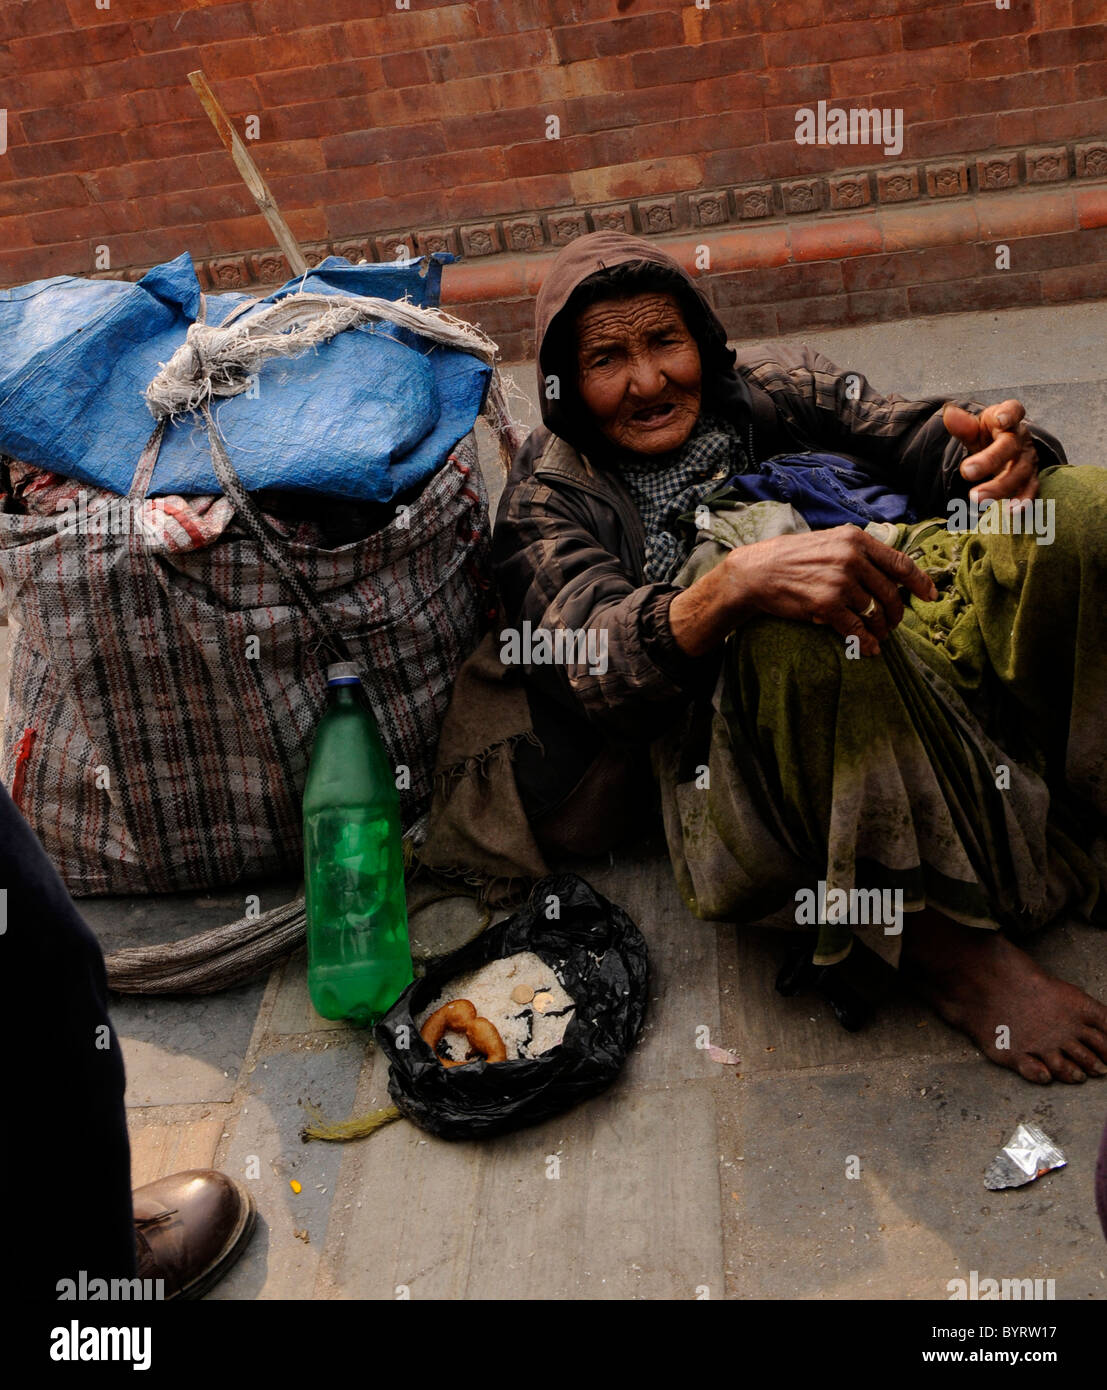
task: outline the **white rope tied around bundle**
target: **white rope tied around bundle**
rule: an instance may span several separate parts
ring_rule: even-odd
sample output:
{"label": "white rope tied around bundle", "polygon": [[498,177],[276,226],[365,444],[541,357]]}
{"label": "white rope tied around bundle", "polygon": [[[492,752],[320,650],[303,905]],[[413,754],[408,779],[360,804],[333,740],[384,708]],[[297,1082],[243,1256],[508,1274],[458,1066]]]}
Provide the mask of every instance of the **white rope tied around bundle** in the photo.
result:
{"label": "white rope tied around bundle", "polygon": [[374,297],[301,292],[286,297],[232,323],[212,327],[199,320],[191,325],[181,346],[147,387],[144,399],[158,421],[210,408],[213,398],[245,394],[260,366],[274,357],[296,357],[323,344],[342,332],[374,322],[390,323],[409,330],[436,343],[470,353],[491,366],[492,375],[483,411],[497,439],[502,459],[507,467],[526,433],[513,419],[504,382],[496,362],[498,345],[480,329],[436,309],[421,308],[406,301],[392,301]]}

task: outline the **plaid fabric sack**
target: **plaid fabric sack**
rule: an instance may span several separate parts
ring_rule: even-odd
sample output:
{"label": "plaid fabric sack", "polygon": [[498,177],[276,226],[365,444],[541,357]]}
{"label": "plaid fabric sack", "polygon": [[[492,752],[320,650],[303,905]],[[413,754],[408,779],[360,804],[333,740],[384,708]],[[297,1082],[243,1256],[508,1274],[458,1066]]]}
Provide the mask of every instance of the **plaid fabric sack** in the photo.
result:
{"label": "plaid fabric sack", "polygon": [[[9,488],[0,493],[0,576],[15,635],[0,771],[73,895],[161,892],[220,886],[266,874],[295,872],[301,861],[301,797],[314,729],[325,707],[325,656],[316,630],[224,497],[130,500],[9,461]],[[460,442],[414,500],[382,529],[337,549],[323,546],[318,526],[269,524],[281,532],[286,554],[313,586],[326,612],[367,672],[376,716],[397,776],[405,827],[411,830],[429,804],[438,732],[458,667],[480,639],[487,604],[489,535],[487,499],[472,433]]]}

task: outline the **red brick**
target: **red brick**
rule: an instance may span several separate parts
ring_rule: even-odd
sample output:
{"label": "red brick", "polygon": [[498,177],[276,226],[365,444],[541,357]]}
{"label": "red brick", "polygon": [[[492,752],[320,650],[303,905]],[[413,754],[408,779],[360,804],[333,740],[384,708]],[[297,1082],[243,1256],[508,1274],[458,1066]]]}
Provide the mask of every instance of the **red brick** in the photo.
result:
{"label": "red brick", "polygon": [[348,181],[337,185],[335,171],[326,171],[307,174],[287,174],[274,171],[266,176],[274,196],[282,210],[322,207],[335,203],[343,196],[360,200],[383,197],[379,172],[374,169],[341,171]]}
{"label": "red brick", "polygon": [[1025,71],[1028,66],[1028,50],[1026,37],[1020,35],[986,39],[972,45],[969,51],[969,65],[970,78],[988,77]]}
{"label": "red brick", "polygon": [[776,308],[779,336],[784,337],[793,336],[808,328],[816,327],[839,326],[845,322],[848,309],[847,299],[843,294],[824,297],[782,302]]}
{"label": "red brick", "polygon": [[[117,22],[119,17],[117,7],[101,10],[88,4],[88,0],[66,0],[72,28],[80,28]],[[126,14],[129,21],[166,13],[179,14],[180,6],[172,0],[126,0]]]}
{"label": "red brick", "polygon": [[763,341],[775,339],[778,335],[778,322],[775,309],[765,306],[737,307],[719,310],[718,316],[723,324],[729,340],[738,342],[749,341]]}
{"label": "red brick", "polygon": [[537,65],[547,64],[551,61],[550,40],[543,31],[524,34],[467,41],[462,45],[435,46],[427,49],[426,59],[434,81],[451,82],[468,78],[481,78],[499,73],[512,73],[529,70]]}
{"label": "red brick", "polygon": [[609,56],[671,46],[682,41],[684,34],[679,16],[671,11],[657,11],[650,13],[589,24],[572,24],[553,29],[551,35],[558,62],[571,63],[598,56]]}
{"label": "red brick", "polygon": [[725,121],[709,116],[673,122],[667,121],[638,126],[633,133],[636,159],[660,158],[672,155],[701,153],[705,156],[718,149],[734,150],[761,143],[765,136],[765,122],[761,112],[731,113]]}
{"label": "red brick", "polygon": [[214,221],[207,225],[209,246],[206,254],[219,254],[271,246],[272,234],[264,218],[258,214]]}
{"label": "red brick", "polygon": [[[817,5],[808,0],[752,0],[760,31],[767,33],[774,30],[791,30],[838,21],[856,20],[858,13],[858,0],[821,0]],[[872,17],[891,15],[909,14],[913,10],[928,8],[934,0],[867,0],[864,11]]]}
{"label": "red brick", "polygon": [[1035,27],[1035,6],[1014,4],[1007,10],[997,10],[993,0],[983,0],[983,3],[968,3],[940,8],[930,8],[917,15],[906,16],[902,21],[903,47],[909,50],[961,44],[1029,30]]}
{"label": "red brick", "polygon": [[290,142],[268,142],[265,138],[265,116],[261,120],[262,138],[256,141],[248,141],[248,146],[259,168],[266,177],[279,174],[312,174],[321,172],[326,167],[322,152],[317,141],[309,140]]}
{"label": "red brick", "polygon": [[267,125],[276,139],[328,138],[341,131],[353,132],[371,128],[373,124],[369,97],[365,94],[341,99],[299,103],[289,106],[265,107]]}
{"label": "red brick", "polygon": [[[691,106],[698,114],[711,115],[724,122],[732,112],[762,108],[765,103],[764,97],[767,74],[737,74],[729,78],[712,78],[694,82],[676,89],[681,92],[683,100],[687,102],[687,93],[691,95]],[[666,114],[670,114],[671,109],[667,104],[664,108]]]}
{"label": "red brick", "polygon": [[1094,99],[1107,93],[1107,61],[1081,64],[1071,69],[1071,75],[1073,94],[1078,100]]}
{"label": "red brick", "polygon": [[145,53],[159,53],[193,45],[205,45],[220,41],[253,36],[256,32],[252,12],[249,3],[235,3],[203,8],[187,9],[176,14],[169,13],[148,19],[131,21],[131,30],[136,48]]}
{"label": "red brick", "polygon": [[904,155],[908,157],[927,158],[937,155],[955,154],[989,148],[1001,142],[997,134],[998,124],[1003,118],[994,114],[976,115],[906,126]]}
{"label": "red brick", "polygon": [[[452,189],[456,183],[456,160],[452,154],[416,160],[385,162],[378,166],[383,195],[408,193],[430,188]],[[504,153],[500,150],[472,151],[467,159],[467,174],[474,178],[489,181],[506,177]]]}
{"label": "red brick", "polygon": [[367,233],[403,226],[406,217],[413,226],[422,225],[421,214],[425,212],[427,220],[446,221],[444,203],[440,195],[421,195],[409,200],[378,199],[361,202],[345,201],[324,206],[328,235],[338,240],[363,236]]}
{"label": "red brick", "polygon": [[[157,124],[194,119],[200,109],[197,96],[190,84],[182,84],[138,91],[116,99],[124,120],[124,125]],[[239,112],[260,113],[261,106],[256,89],[250,79],[236,79],[219,83],[219,99],[232,118]]]}
{"label": "red brick", "polygon": [[971,201],[936,206],[925,204],[899,208],[891,207],[881,209],[877,216],[883,235],[883,246],[886,251],[912,251],[933,246],[946,246],[979,240],[979,231],[976,206]]}
{"label": "red brick", "polygon": [[440,122],[444,136],[444,147],[462,158],[460,152],[472,148],[486,148],[492,146],[505,146],[558,143],[545,140],[545,122],[547,114],[558,114],[562,127],[562,137],[566,137],[567,127],[563,112],[538,110],[532,106],[519,109],[491,112],[477,120],[470,117],[456,117]]}
{"label": "red brick", "polygon": [[115,23],[76,32],[68,29],[62,32],[12,41],[10,48],[10,57],[17,70],[62,68],[69,69],[124,59],[135,54],[136,50],[129,23]]}
{"label": "red brick", "polygon": [[1032,108],[1024,108],[1019,110],[1002,112],[996,115],[997,143],[1008,146],[1024,146],[1036,144],[1039,140],[1037,120],[1037,112]]}
{"label": "red brick", "polygon": [[[304,24],[305,8],[302,0],[251,0],[256,29],[259,34],[273,33],[283,35],[293,32]],[[337,26],[343,26],[345,21],[360,20],[366,18],[367,0],[327,0],[326,13],[329,21]],[[376,8],[383,13],[387,12],[378,0]],[[157,4],[159,0],[147,0]],[[132,0],[128,0],[128,6],[132,5]]]}
{"label": "red brick", "polygon": [[634,87],[657,87],[666,84],[695,81],[703,78],[761,69],[766,67],[762,42],[759,36],[707,43],[697,47],[681,46],[636,54],[632,60]]}
{"label": "red brick", "polygon": [[260,94],[266,105],[290,105],[300,101],[317,101],[324,97],[340,98],[359,95],[372,90],[367,70],[362,64],[348,63],[320,68],[308,67],[288,69],[275,73],[258,75],[257,82]]}
{"label": "red brick", "polygon": [[1036,273],[1021,274],[1002,272],[989,279],[971,279],[910,287],[907,292],[910,313],[923,315],[986,309],[1005,309],[1035,304],[1041,302],[1041,280]]}
{"label": "red brick", "polygon": [[471,260],[445,268],[442,285],[442,303],[459,306],[483,306],[486,302],[515,301],[521,298],[529,298],[531,294],[524,271],[536,263],[544,267],[550,258],[542,257],[524,262],[514,259],[495,258]]}
{"label": "red brick", "polygon": [[846,296],[846,318],[851,323],[885,322],[906,319],[909,315],[907,290],[903,288],[888,288],[851,293]]}
{"label": "red brick", "polygon": [[706,240],[711,252],[712,274],[719,275],[752,269],[763,269],[788,265],[790,257],[787,228],[782,225],[740,229],[727,228],[686,240],[685,245],[689,248],[691,261],[696,245]]}
{"label": "red brick", "polygon": [[[67,31],[71,28],[71,18],[64,0],[35,0],[35,4],[6,4],[0,12],[0,41],[5,43],[16,38]],[[118,20],[118,15],[109,15],[112,21]]]}
{"label": "red brick", "polygon": [[[813,106],[821,99],[826,99],[830,91],[830,67],[825,63],[799,66],[772,68],[755,79],[760,85],[765,107],[780,106],[788,104]],[[719,79],[720,96],[725,96],[724,79]]]}
{"label": "red brick", "polygon": [[1107,127],[1107,96],[1101,98],[1072,104],[1063,108],[1043,108],[1035,111],[1035,141],[1040,142],[1068,140],[1098,133]]}
{"label": "red brick", "polygon": [[84,182],[76,174],[64,174],[52,177],[0,181],[0,217],[25,216],[35,212],[85,205],[89,200],[89,194]]}
{"label": "red brick", "polygon": [[[574,140],[534,141],[508,147],[504,153],[507,173],[514,178],[534,173],[568,173],[582,166],[581,151],[591,147],[591,137],[580,137]],[[629,132],[610,132],[610,134],[623,136],[628,145],[628,157],[633,158],[633,134]],[[584,164],[596,164],[595,160],[584,160]]]}
{"label": "red brick", "polygon": [[417,32],[427,47],[445,43],[462,44],[485,37],[489,30],[482,29],[472,4],[456,4],[444,8],[420,11],[398,11],[387,7],[382,17],[348,21],[342,25],[343,36],[351,56],[379,56],[386,53],[412,50],[412,35]]}
{"label": "red brick", "polygon": [[1077,27],[1031,34],[1028,41],[1029,63],[1032,68],[1066,67],[1091,60],[1107,58],[1107,24],[1090,24]]}
{"label": "red brick", "polygon": [[109,234],[110,228],[101,208],[93,203],[83,206],[32,214],[25,219],[32,239],[36,244],[48,245],[67,240],[102,239]]}
{"label": "red brick", "polygon": [[12,143],[7,152],[7,158],[17,177],[28,177],[83,170],[127,161],[128,153],[122,137],[117,134],[102,135],[30,145]]}
{"label": "red brick", "polygon": [[838,62],[846,55],[853,60],[859,60],[867,56],[892,53],[900,49],[899,22],[891,19],[871,20],[866,18],[855,22],[822,25],[805,34],[800,45],[792,33],[773,34],[765,38],[765,63],[770,69],[791,67],[796,64],[797,56],[802,56],[802,63]]}
{"label": "red brick", "polygon": [[1084,300],[1107,300],[1107,263],[1094,264],[1060,268],[1043,271],[1041,275],[1041,297],[1043,303],[1063,303]]}
{"label": "red brick", "polygon": [[[1068,27],[1073,21],[1073,9],[1072,0],[1038,0],[1038,11],[1039,27],[1043,29]],[[1103,0],[1092,0],[1093,4],[1100,5]]]}
{"label": "red brick", "polygon": [[128,160],[139,162],[184,153],[223,153],[223,147],[209,120],[202,116],[195,120],[136,127],[123,133]]}
{"label": "red brick", "polygon": [[384,78],[388,85],[394,87],[417,86],[426,84],[432,81],[432,73],[426,57],[422,52],[407,52],[383,56],[381,61]]}
{"label": "red brick", "polygon": [[798,262],[871,254],[882,249],[882,236],[875,217],[840,217],[806,224],[799,222],[792,224],[790,236],[793,258]]}
{"label": "red brick", "polygon": [[1107,187],[1101,186],[1075,190],[1074,197],[1076,214],[1078,225],[1082,228],[1097,228],[1107,226]]}
{"label": "red brick", "polygon": [[1044,71],[1001,78],[979,80],[969,83],[945,83],[935,89],[934,113],[937,118],[962,116],[982,112],[1002,112],[1020,107],[1061,106],[1066,100],[1064,74],[1056,71]]}
{"label": "red brick", "polygon": [[[545,0],[511,0],[511,5],[505,5],[502,0],[476,0],[472,5],[482,32],[506,33],[547,28],[550,21]],[[620,11],[627,7],[627,0],[620,0],[618,7]],[[450,4],[452,0],[437,0],[442,4]]]}
{"label": "red brick", "polygon": [[869,93],[886,90],[917,90],[941,82],[962,82],[968,77],[967,49],[959,48],[933,53],[916,53],[898,52],[880,56],[844,60],[831,64],[830,97],[859,99]]}
{"label": "red brick", "polygon": [[188,251],[194,259],[211,254],[208,226],[195,224],[163,230],[153,230],[112,236],[107,241],[112,267],[142,266],[149,267],[173,259],[184,251]]}
{"label": "red brick", "polygon": [[[766,179],[792,177],[800,172],[799,158],[802,147],[797,147],[793,141],[765,142],[734,153],[734,178],[729,173],[724,181],[747,184],[762,181]],[[705,178],[709,177],[705,168]]]}
{"label": "red brick", "polygon": [[[1063,266],[1103,261],[1107,245],[1107,234],[1100,230],[1082,230],[1049,235],[1014,238],[995,238],[979,245],[977,273],[985,275],[1016,273],[1045,270]],[[1002,244],[1008,245],[1010,253],[1010,270],[1000,272],[995,269],[996,247]]]}
{"label": "red brick", "polygon": [[368,165],[442,155],[448,148],[442,128],[436,122],[423,125],[404,128],[385,128],[357,130],[324,138],[319,144],[327,166],[331,168],[362,167]]}
{"label": "red brick", "polygon": [[139,200],[134,204],[143,220],[138,227],[175,226],[247,218],[257,213],[257,207],[245,185],[240,180],[238,185],[228,184],[163,193]]}
{"label": "red brick", "polygon": [[1064,187],[1031,192],[996,193],[980,199],[977,214],[981,240],[1036,236],[1075,229],[1075,217],[1072,192]]}
{"label": "red brick", "polygon": [[56,245],[0,254],[0,283],[10,286],[59,275],[72,274],[86,274],[91,269],[87,246],[83,243],[65,243]]}
{"label": "red brick", "polygon": [[91,102],[77,101],[67,105],[54,106],[19,113],[25,141],[35,144],[106,133],[117,133],[126,125],[126,112],[115,99],[106,98]]}
{"label": "red brick", "polygon": [[570,205],[573,200],[572,184],[567,176],[559,174],[521,178],[517,181],[518,203],[519,208],[530,210],[563,207]]}
{"label": "red brick", "polygon": [[[290,229],[298,242],[305,243],[325,239],[328,235],[328,227],[325,212],[320,206],[290,209],[285,216]],[[272,232],[267,233],[261,244],[265,249],[273,246]]]}
{"label": "red brick", "polygon": [[921,250],[879,254],[855,258],[842,264],[844,286],[849,292],[889,289],[936,281],[958,279],[977,273],[979,269],[976,247],[970,245],[944,245]]}
{"label": "red brick", "polygon": [[712,303],[721,308],[740,307],[746,304],[773,303],[779,300],[822,296],[839,293],[843,290],[842,266],[836,260],[798,265],[778,265],[767,272],[763,269],[737,272],[731,271],[724,275],[713,274],[705,279],[712,287]]}
{"label": "red brick", "polygon": [[123,95],[135,91],[186,83],[188,72],[203,67],[210,77],[215,76],[205,62],[208,55],[195,47],[158,55],[141,55],[134,58],[108,63],[100,63],[81,71],[86,97],[91,98],[104,95]]}
{"label": "red brick", "polygon": [[686,85],[656,89],[652,91],[573,99],[566,103],[566,118],[563,124],[563,134],[577,134],[601,129],[622,128],[655,120],[659,111],[672,120],[685,118],[701,113],[694,109],[694,93]]}
{"label": "red brick", "polygon": [[675,188],[698,187],[704,183],[703,163],[695,158],[683,156],[670,159],[662,159],[629,165],[595,168],[572,173],[569,177],[575,203],[602,203],[654,195],[659,188]]}
{"label": "red brick", "polygon": [[10,112],[35,109],[71,101],[74,95],[74,80],[72,74],[64,70],[51,70],[47,71],[26,72],[19,76],[5,77],[3,94]]}
{"label": "red brick", "polygon": [[711,0],[710,9],[702,9],[692,4],[681,6],[684,34],[686,41],[697,43],[713,40],[731,38],[740,33],[765,32],[765,27],[754,5],[747,0]]}

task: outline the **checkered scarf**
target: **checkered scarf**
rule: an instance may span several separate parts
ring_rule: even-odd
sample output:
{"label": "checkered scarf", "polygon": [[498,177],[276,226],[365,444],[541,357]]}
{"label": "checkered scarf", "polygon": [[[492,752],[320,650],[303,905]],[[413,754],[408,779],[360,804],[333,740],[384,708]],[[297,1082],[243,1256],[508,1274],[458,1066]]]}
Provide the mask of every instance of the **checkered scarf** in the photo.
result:
{"label": "checkered scarf", "polygon": [[679,538],[677,520],[721,488],[730,477],[749,468],[748,454],[734,425],[722,419],[700,415],[690,437],[680,449],[661,456],[636,456],[620,459],[615,466],[641,516],[646,534],[644,574],[647,583],[669,582],[686,558],[690,546]]}

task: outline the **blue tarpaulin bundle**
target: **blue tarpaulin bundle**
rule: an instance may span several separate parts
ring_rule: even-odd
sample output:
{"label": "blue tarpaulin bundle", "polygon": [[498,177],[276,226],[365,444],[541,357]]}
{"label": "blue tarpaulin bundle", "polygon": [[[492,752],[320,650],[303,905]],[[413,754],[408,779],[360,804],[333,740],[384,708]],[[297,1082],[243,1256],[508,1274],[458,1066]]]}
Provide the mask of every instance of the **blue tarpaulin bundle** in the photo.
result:
{"label": "blue tarpaulin bundle", "polygon": [[[471,354],[425,340],[386,322],[345,331],[295,358],[273,357],[257,372],[256,389],[217,402],[213,413],[239,476],[248,490],[271,488],[386,503],[436,472],[455,444],[471,430],[482,404],[491,368]],[[200,313],[201,291],[190,257],[185,253],[134,283],[58,276],[0,292],[0,453],[125,496],[155,423],[144,397],[147,386],[179,347]],[[439,255],[412,262],[355,266],[335,256],[276,290],[261,303],[270,304],[298,291],[406,299],[418,307],[437,307],[442,264],[453,258]],[[205,430],[193,414],[168,423],[146,496],[218,494]],[[231,293],[206,296],[206,324],[219,325],[251,296]]]}

